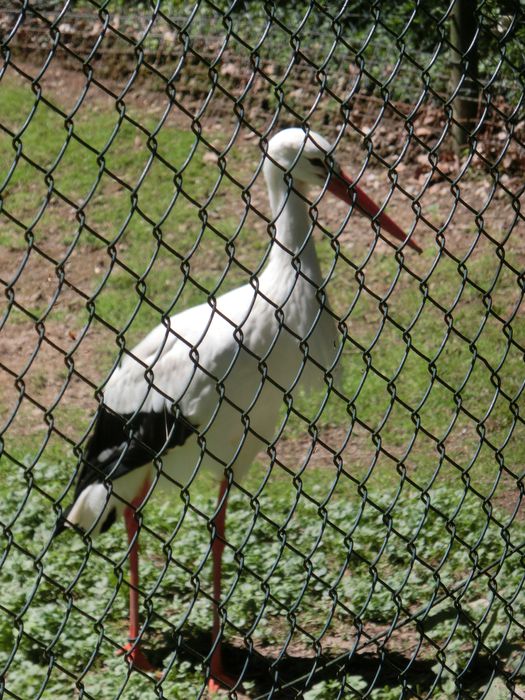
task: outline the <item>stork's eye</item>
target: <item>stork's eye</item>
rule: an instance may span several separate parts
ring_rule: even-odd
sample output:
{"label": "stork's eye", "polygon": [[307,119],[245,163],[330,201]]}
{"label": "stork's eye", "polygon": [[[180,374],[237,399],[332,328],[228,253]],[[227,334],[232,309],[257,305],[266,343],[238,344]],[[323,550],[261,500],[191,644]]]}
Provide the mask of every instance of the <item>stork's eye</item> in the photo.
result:
{"label": "stork's eye", "polygon": [[322,159],[318,158],[312,158],[314,159],[309,159],[310,164],[317,168],[321,168],[324,170],[326,170],[325,162]]}

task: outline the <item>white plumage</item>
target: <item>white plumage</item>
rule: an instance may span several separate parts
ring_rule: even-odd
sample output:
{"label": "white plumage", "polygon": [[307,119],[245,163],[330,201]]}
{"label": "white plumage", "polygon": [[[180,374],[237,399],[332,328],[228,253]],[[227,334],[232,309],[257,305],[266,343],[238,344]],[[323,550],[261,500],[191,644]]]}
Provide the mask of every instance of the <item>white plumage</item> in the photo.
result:
{"label": "white plumage", "polygon": [[[256,285],[247,284],[218,298],[215,306],[210,302],[180,312],[170,319],[169,328],[161,324],[144,338],[114,371],[104,390],[104,415],[87,450],[86,463],[78,485],[75,503],[67,514],[67,521],[93,534],[108,527],[136,499],[155,476],[151,457],[162,453],[163,472],[178,483],[186,483],[196,469],[206,468],[223,480],[226,466],[232,468],[236,480],[241,479],[256,455],[274,441],[277,421],[285,392],[322,383],[325,370],[334,372],[341,339],[332,315],[318,293],[322,277],[312,235],[313,227],[307,204],[308,185],[326,186],[327,190],[374,218],[395,237],[405,240],[403,231],[374,205],[337,165],[328,168],[326,155],[331,153],[331,146],[321,135],[288,128],[272,138],[264,165],[275,229],[269,260]],[[221,667],[220,647],[212,662],[212,674],[223,684],[230,680]],[[129,422],[117,429],[114,422],[120,414]],[[110,494],[103,480],[113,482]],[[293,190],[289,183],[289,173],[293,178]],[[220,588],[220,552],[218,567]],[[409,239],[408,244],[419,250]]]}

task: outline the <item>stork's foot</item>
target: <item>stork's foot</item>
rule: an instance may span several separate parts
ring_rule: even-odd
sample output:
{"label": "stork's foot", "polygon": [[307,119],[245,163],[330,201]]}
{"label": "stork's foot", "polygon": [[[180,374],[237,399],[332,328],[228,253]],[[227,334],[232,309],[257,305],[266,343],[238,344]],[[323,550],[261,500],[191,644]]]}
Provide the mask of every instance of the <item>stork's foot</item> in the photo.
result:
{"label": "stork's foot", "polygon": [[132,667],[142,671],[150,673],[155,671],[156,669],[141,650],[140,646],[136,645],[132,642],[129,642],[116,652],[117,655],[126,655],[126,660]]}
{"label": "stork's foot", "polygon": [[222,690],[227,691],[231,690],[236,684],[238,679],[228,675],[229,674],[224,674],[219,678],[210,678],[208,682],[207,688],[210,695],[214,695]]}
{"label": "stork's foot", "polygon": [[[212,676],[208,681],[207,687],[209,695],[215,694],[222,690],[230,690],[234,688],[238,682],[238,678],[230,675],[221,668],[212,670]],[[237,690],[241,690],[238,687]]]}

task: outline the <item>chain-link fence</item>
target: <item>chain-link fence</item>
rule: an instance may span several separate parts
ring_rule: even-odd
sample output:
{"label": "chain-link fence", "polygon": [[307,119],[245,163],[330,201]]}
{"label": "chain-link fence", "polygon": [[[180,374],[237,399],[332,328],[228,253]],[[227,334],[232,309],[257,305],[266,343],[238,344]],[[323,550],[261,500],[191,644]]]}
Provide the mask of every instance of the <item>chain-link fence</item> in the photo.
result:
{"label": "chain-link fence", "polygon": [[0,696],[12,698],[188,698],[223,693],[239,698],[525,698],[524,487],[524,218],[521,211],[525,158],[524,69],[525,25],[521,1],[299,2],[47,2],[0,4],[0,281],[4,290],[0,326],[0,582]]}

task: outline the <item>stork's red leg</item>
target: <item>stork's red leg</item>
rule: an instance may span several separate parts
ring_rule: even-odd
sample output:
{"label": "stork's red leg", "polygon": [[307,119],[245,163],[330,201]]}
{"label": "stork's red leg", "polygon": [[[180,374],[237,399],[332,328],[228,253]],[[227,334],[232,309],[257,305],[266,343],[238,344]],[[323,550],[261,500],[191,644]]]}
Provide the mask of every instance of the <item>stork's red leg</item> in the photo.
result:
{"label": "stork's red leg", "polygon": [[[215,536],[212,546],[213,568],[213,596],[214,600],[213,617],[213,643],[215,643],[220,633],[221,624],[218,607],[221,597],[222,554],[224,550],[225,532],[225,521],[227,500],[228,482],[225,478],[221,483],[218,502],[219,509],[214,521],[215,529]],[[208,689],[210,693],[215,693],[222,687],[233,688],[238,680],[225,672],[222,657],[222,643],[220,640],[211,656],[210,667],[211,676],[208,682]]]}
{"label": "stork's red leg", "polygon": [[140,629],[139,610],[139,563],[138,522],[136,515],[136,509],[141,505],[149,490],[150,483],[147,479],[139,494],[125,510],[124,515],[129,544],[132,543],[129,556],[130,576],[129,609],[129,641],[117,653],[126,655],[128,662],[138,669],[148,672],[154,671],[155,669],[140,648],[140,639],[137,643]]}

